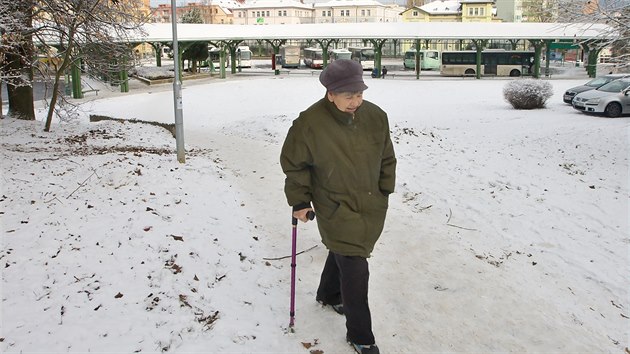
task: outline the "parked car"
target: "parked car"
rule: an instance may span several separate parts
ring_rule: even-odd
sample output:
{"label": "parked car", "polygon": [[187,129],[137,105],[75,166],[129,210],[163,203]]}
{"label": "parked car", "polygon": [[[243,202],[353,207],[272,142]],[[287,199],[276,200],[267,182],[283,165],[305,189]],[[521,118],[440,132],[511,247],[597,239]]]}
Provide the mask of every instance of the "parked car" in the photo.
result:
{"label": "parked car", "polygon": [[609,74],[598,77],[593,79],[582,85],[571,88],[566,91],[563,96],[563,101],[566,103],[571,104],[573,99],[576,94],[587,91],[595,89],[613,80],[626,77],[630,77],[630,74]]}
{"label": "parked car", "polygon": [[624,114],[630,114],[630,77],[614,80],[596,89],[580,93],[575,96],[572,102],[573,107],[586,113],[602,113],[609,117],[618,117]]}

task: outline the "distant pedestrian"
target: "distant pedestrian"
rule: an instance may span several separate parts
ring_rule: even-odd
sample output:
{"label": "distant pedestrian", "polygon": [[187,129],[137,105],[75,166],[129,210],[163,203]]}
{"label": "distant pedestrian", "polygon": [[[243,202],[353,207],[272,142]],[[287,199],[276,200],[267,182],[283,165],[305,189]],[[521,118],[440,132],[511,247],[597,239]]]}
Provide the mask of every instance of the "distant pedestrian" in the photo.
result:
{"label": "distant pedestrian", "polygon": [[382,74],[381,78],[383,78],[384,79],[388,71],[386,67],[384,65],[382,69]]}

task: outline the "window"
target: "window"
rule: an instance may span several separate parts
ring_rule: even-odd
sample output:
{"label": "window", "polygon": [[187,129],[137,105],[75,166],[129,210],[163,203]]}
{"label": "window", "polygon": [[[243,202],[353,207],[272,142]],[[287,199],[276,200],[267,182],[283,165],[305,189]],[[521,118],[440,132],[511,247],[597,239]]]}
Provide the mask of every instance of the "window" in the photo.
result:
{"label": "window", "polygon": [[287,11],[285,10],[283,10],[283,16],[287,17],[285,16],[287,16]]}
{"label": "window", "polygon": [[269,17],[270,17],[270,11],[266,11],[266,16]]}
{"label": "window", "polygon": [[485,8],[480,8],[480,16],[484,16],[485,14]]}
{"label": "window", "polygon": [[479,9],[478,8],[474,8],[474,15],[477,16],[479,15]]}
{"label": "window", "polygon": [[369,8],[367,11],[367,16],[371,16],[371,11]]}
{"label": "window", "polygon": [[419,14],[419,12],[417,11],[413,11],[412,14],[412,16],[417,17]]}
{"label": "window", "polygon": [[326,17],[326,11],[322,11],[322,17]]}
{"label": "window", "polygon": [[279,10],[278,12],[278,16],[282,16],[282,11]]}
{"label": "window", "polygon": [[343,10],[340,11],[340,16],[344,16],[345,15],[345,11]]}
{"label": "window", "polygon": [[327,15],[328,17],[332,17],[331,16],[332,11],[330,10],[328,10]]}
{"label": "window", "polygon": [[469,16],[473,16],[473,8],[469,8],[468,10],[468,14]]}
{"label": "window", "polygon": [[348,16],[349,18],[350,14],[350,10],[345,10],[346,14],[346,16]]}

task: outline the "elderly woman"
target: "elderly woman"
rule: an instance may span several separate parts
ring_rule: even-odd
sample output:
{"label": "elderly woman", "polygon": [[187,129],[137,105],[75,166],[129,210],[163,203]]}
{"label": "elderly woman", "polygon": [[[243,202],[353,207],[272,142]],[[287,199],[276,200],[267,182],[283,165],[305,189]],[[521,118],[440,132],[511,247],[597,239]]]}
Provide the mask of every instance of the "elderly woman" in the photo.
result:
{"label": "elderly woman", "polygon": [[369,272],[367,260],[382,232],[388,206],[388,195],[394,191],[396,160],[390,136],[387,114],[376,105],[363,99],[363,92],[368,88],[363,81],[363,70],[358,62],[350,60],[336,60],[325,68],[318,79],[326,89],[325,96],[301,113],[289,130],[282,148],[280,163],[286,176],[285,191],[288,203],[293,209],[293,216],[304,222],[308,221],[307,213],[314,209],[317,213],[317,222],[322,241],[329,251],[320,279],[316,300],[324,305],[328,305],[346,318],[346,338],[359,354],[379,353],[372,330],[370,309],[368,303],[368,288]]}

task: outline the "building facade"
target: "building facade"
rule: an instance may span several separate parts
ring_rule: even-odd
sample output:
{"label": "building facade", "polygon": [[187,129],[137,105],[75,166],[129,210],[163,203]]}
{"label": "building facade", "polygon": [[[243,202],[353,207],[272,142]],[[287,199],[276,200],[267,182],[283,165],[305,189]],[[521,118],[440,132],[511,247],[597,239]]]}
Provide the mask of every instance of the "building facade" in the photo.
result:
{"label": "building facade", "polygon": [[482,0],[460,0],[461,8],[461,22],[485,22],[500,21],[496,16],[496,10],[494,7],[494,1]]}
{"label": "building facade", "polygon": [[437,0],[421,6],[417,6],[404,10],[401,14],[402,22],[485,22],[502,21],[496,15],[496,10],[494,6],[494,0]]}
{"label": "building facade", "polygon": [[[402,22],[502,22],[496,15],[496,10],[494,6],[494,0],[437,0],[425,4],[425,5],[412,7],[405,10],[401,13]],[[469,44],[462,41],[434,41],[426,41],[421,44],[421,48],[426,49],[432,49],[441,51],[448,50],[459,50],[466,49]],[[404,41],[400,47],[404,51],[412,48],[416,45],[409,41]]]}
{"label": "building facade", "polygon": [[[200,12],[203,23],[208,24],[233,24],[233,11],[242,6],[239,2],[230,0],[206,0],[199,2],[191,2],[184,6],[180,6],[176,7],[177,17],[180,18],[186,13],[194,9]],[[161,4],[156,8],[152,8],[152,22],[159,23],[170,23],[172,18],[171,4]]]}
{"label": "building facade", "polygon": [[313,6],[309,4],[305,4],[299,1],[293,0],[255,0],[244,4],[239,8],[233,10],[233,23],[239,25],[258,25],[281,24],[308,24],[313,23]]}
{"label": "building facade", "polygon": [[397,22],[401,21],[400,13],[405,9],[401,6],[394,4],[385,5],[375,0],[333,0],[328,2],[314,3],[314,23],[358,23],[381,22]]}
{"label": "building facade", "polygon": [[496,2],[497,13],[497,17],[506,22],[523,22],[523,0],[500,0]]}
{"label": "building facade", "polygon": [[[240,2],[232,0],[207,0],[199,2],[189,3],[185,6],[177,6],[177,15],[179,19],[185,13],[193,9],[198,9],[205,24],[226,24],[249,25],[334,23],[400,22],[401,18],[400,14],[405,8],[396,4],[383,4],[375,0],[335,0],[319,3],[306,3],[296,0],[257,0],[245,2]],[[163,4],[153,9],[152,20],[157,23],[171,23],[171,5]]]}

